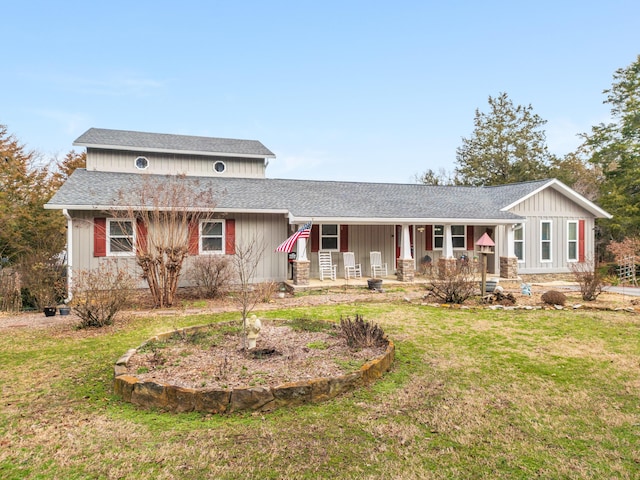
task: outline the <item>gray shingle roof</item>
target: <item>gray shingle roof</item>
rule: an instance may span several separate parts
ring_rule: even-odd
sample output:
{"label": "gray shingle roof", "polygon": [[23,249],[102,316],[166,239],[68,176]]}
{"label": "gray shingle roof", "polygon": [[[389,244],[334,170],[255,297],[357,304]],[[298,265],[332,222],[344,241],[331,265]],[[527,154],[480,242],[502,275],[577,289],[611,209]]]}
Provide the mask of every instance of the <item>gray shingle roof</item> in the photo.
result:
{"label": "gray shingle roof", "polygon": [[216,208],[220,210],[249,211],[283,211],[299,218],[321,219],[326,218],[379,219],[390,221],[405,219],[471,219],[493,221],[517,220],[521,217],[501,209],[543,186],[547,181],[534,182],[496,187],[431,186],[416,184],[393,184],[251,178],[191,177],[174,177],[123,173],[90,171],[77,169],[48,203],[48,208],[68,208],[86,210],[117,207],[124,192],[140,191],[145,181],[180,181],[189,182],[195,190],[212,190],[215,194]]}
{"label": "gray shingle roof", "polygon": [[98,148],[106,148],[118,150],[133,150],[180,153],[188,153],[204,155],[230,155],[251,157],[268,158],[276,156],[259,141],[167,134],[150,133],[120,130],[90,128],[76,140],[73,145]]}

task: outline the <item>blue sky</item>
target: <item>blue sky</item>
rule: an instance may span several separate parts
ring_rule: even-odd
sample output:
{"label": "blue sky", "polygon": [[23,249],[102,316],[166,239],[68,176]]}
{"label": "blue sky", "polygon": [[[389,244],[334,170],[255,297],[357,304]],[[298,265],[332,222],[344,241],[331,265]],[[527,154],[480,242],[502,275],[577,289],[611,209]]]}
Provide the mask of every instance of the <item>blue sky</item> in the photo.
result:
{"label": "blue sky", "polygon": [[515,104],[528,105],[546,121],[547,143],[552,152],[562,156],[578,147],[578,134],[609,118],[602,91],[611,86],[615,70],[632,64],[640,53],[640,4],[637,0],[504,2],[488,1],[262,1],[60,1],[11,1],[2,6],[3,70],[0,80],[0,122],[25,145],[49,158],[66,154],[78,136],[91,127],[259,140],[276,154],[267,171],[268,177],[408,183],[427,168],[452,170],[462,137],[472,136],[475,110],[488,111],[488,97],[505,91]]}

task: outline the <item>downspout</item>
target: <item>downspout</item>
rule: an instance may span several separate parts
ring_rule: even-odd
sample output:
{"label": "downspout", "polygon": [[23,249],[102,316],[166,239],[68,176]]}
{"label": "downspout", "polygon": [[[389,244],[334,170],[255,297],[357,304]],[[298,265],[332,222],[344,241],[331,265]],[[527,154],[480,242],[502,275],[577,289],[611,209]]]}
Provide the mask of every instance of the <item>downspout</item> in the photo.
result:
{"label": "downspout", "polygon": [[69,214],[67,209],[63,209],[63,214],[67,220],[67,263],[66,267],[67,271],[67,298],[64,300],[65,304],[72,300],[72,293],[71,289],[72,285],[72,257],[73,259],[72,250],[72,219]]}

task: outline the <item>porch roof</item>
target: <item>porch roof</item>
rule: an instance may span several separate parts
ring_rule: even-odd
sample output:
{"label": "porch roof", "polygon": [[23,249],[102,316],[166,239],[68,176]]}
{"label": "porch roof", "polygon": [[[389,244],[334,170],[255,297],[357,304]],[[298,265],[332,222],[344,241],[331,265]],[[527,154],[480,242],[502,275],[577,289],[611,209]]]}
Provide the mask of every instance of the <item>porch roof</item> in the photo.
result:
{"label": "porch roof", "polygon": [[[503,209],[508,205],[540,187],[541,182],[530,182],[513,186],[493,187],[434,186],[415,184],[371,183],[253,178],[205,177],[180,177],[179,181],[188,182],[195,191],[215,191],[215,211],[230,212],[281,213],[289,216],[290,223],[299,223],[311,220],[317,223],[423,223],[427,224],[436,221],[473,221],[477,223],[519,223],[523,218]],[[160,182],[168,181],[168,176],[96,171],[77,169],[47,204],[45,208],[56,209],[109,211],[121,207],[122,192],[140,191],[149,180]]]}

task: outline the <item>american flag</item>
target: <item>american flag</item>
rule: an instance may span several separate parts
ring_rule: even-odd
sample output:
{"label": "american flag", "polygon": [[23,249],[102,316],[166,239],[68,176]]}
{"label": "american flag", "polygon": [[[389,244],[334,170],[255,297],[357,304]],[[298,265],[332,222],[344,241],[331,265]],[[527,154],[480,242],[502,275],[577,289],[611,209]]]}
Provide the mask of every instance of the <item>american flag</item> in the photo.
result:
{"label": "american flag", "polygon": [[312,222],[309,222],[293,234],[277,247],[275,251],[278,252],[291,252],[298,238],[309,238]]}

